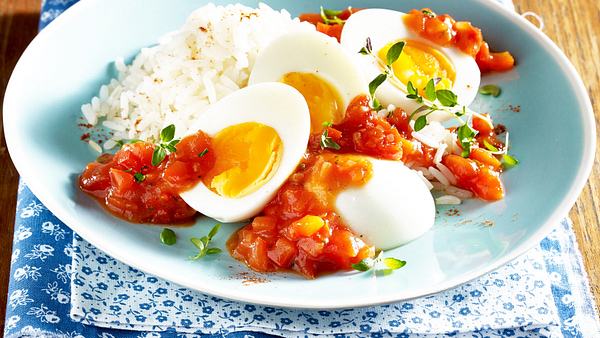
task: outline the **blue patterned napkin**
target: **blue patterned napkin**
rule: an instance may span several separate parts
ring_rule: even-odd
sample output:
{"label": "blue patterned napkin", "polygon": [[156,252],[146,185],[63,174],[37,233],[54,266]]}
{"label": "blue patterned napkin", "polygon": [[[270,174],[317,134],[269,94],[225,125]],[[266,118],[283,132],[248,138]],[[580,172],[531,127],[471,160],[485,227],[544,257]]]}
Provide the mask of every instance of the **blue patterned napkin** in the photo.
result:
{"label": "blue patterned napkin", "polygon": [[[600,337],[600,325],[570,223],[564,220],[536,249],[494,272],[455,289],[413,301],[378,307],[337,311],[298,311],[236,303],[200,294],[138,271],[112,259],[74,234],[42,205],[23,184],[19,189],[5,332],[5,336],[96,337],[126,337],[195,336],[199,334],[234,337],[264,337],[269,333],[290,336],[312,336],[317,334],[362,336],[435,337],[448,336],[471,337],[546,337],[551,336]],[[43,5],[40,28],[52,20],[76,0],[47,0]]]}

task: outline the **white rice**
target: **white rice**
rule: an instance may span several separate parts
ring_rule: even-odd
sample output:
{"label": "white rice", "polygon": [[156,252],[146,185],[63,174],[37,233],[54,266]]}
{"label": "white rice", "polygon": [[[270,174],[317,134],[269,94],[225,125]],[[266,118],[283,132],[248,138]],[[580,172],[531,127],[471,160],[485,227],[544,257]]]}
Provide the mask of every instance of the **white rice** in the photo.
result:
{"label": "white rice", "polygon": [[217,6],[209,4],[194,11],[180,29],[161,38],[158,45],[148,48],[143,48],[130,65],[126,65],[123,58],[117,58],[113,64],[119,76],[100,88],[98,95],[81,107],[82,115],[88,123],[94,126],[100,125],[109,130],[110,137],[104,144],[105,150],[114,147],[120,139],[156,140],[162,128],[172,123],[176,125],[176,136],[180,137],[186,134],[193,121],[212,104],[224,96],[246,85],[253,65],[260,50],[278,36],[292,31],[303,30],[314,30],[314,26],[292,18],[286,10],[276,11],[263,4],[256,9],[239,5]]}
{"label": "white rice", "polygon": [[457,197],[452,195],[444,195],[435,199],[435,204],[438,205],[457,205],[461,204],[462,200]]}

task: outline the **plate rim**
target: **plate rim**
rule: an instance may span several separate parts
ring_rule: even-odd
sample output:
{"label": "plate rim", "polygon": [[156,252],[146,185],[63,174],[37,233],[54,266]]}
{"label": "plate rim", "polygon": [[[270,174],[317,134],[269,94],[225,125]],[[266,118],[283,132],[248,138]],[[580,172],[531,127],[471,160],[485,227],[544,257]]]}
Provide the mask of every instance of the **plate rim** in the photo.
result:
{"label": "plate rim", "polygon": [[[526,240],[507,254],[486,266],[447,280],[423,291],[419,290],[406,295],[401,293],[391,296],[379,295],[368,302],[340,300],[334,302],[299,301],[292,304],[271,299],[267,300],[257,298],[247,293],[225,293],[208,285],[203,285],[202,289],[180,279],[160,277],[193,290],[219,297],[249,303],[287,308],[306,309],[334,309],[373,306],[409,300],[441,292],[461,285],[488,273],[519,257],[543,239],[550,231],[554,225],[567,215],[586,185],[593,166],[596,146],[596,124],[592,105],[583,81],[573,65],[560,48],[547,36],[530,22],[513,11],[495,1],[485,0],[472,0],[507,19],[538,41],[548,54],[555,59],[569,80],[569,86],[574,89],[582,118],[584,132],[583,139],[584,145],[579,168],[575,179],[571,181],[568,191],[563,197],[560,203],[543,224]],[[70,18],[101,0],[82,0],[71,7],[52,22],[35,37],[21,56],[14,69],[6,88],[3,106],[3,122],[8,151],[15,166],[19,173],[25,180],[33,174],[28,168],[26,155],[18,151],[14,114],[18,111],[17,103],[12,100],[13,85],[15,76],[23,66],[23,62],[46,36],[62,25],[67,24]],[[152,275],[163,276],[161,272],[150,264],[134,259],[121,251],[115,250],[104,240],[93,235],[87,231],[85,226],[78,226],[77,220],[57,206],[58,202],[43,194],[37,195],[42,190],[39,183],[35,179],[26,183],[34,195],[64,223],[85,239],[92,238],[89,242],[107,254],[122,262]]]}

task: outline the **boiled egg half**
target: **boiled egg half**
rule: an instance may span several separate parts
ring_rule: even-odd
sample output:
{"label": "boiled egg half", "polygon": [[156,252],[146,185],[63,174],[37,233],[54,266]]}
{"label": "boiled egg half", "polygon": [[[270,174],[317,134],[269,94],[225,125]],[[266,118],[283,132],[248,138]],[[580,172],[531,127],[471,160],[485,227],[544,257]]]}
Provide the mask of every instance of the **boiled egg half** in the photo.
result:
{"label": "boiled egg half", "polygon": [[245,220],[255,215],[272,199],[279,188],[293,172],[303,156],[307,146],[310,130],[310,117],[307,104],[303,96],[293,87],[280,83],[261,83],[244,88],[225,97],[209,108],[197,121],[193,130],[201,130],[212,137],[212,150],[216,160],[213,167],[196,186],[180,194],[186,203],[201,213],[222,222],[233,222]]}
{"label": "boiled egg half", "polygon": [[367,93],[367,85],[363,78],[363,74],[357,67],[354,59],[335,39],[315,31],[305,31],[286,34],[275,40],[263,49],[258,56],[249,79],[249,84],[278,81],[287,84],[297,89],[304,97],[308,105],[311,117],[311,133],[320,133],[323,129],[323,123],[338,123],[343,120],[347,106],[358,95]]}
{"label": "boiled egg half", "polygon": [[339,192],[335,201],[335,207],[336,211],[347,225],[355,232],[362,235],[366,242],[378,248],[385,250],[394,248],[416,239],[425,233],[433,226],[435,217],[435,204],[432,196],[422,177],[399,161],[381,160],[363,157],[371,163],[372,174],[369,180],[361,186],[351,187]]}
{"label": "boiled egg half", "polygon": [[[382,63],[377,61],[370,55],[363,55],[358,53],[365,45],[368,37],[371,42],[373,54],[380,60],[386,60],[387,53],[391,46],[400,41],[406,43],[400,56],[391,66],[395,79],[389,79],[378,88],[375,95],[384,106],[392,104],[409,112],[413,112],[422,105],[407,97],[407,86],[409,81],[421,92],[432,78],[436,83],[436,90],[447,89],[455,93],[458,97],[458,104],[467,106],[473,101],[477,94],[481,76],[480,71],[473,57],[456,48],[437,45],[412,32],[404,23],[405,13],[386,9],[366,9],[353,14],[344,25],[341,38],[341,44],[349,52],[353,53],[365,77],[369,80],[373,79],[383,71]],[[441,110],[428,115],[429,120],[443,121],[449,119],[451,115]]]}

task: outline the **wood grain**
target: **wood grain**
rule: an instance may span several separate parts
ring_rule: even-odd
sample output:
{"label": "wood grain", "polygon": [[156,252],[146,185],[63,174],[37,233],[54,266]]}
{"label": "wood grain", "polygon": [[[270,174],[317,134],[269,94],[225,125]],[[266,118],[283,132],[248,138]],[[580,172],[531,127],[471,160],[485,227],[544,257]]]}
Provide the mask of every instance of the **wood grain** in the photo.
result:
{"label": "wood grain", "polygon": [[[545,33],[557,43],[565,52],[582,76],[590,95],[598,124],[600,117],[600,1],[594,0],[514,0],[518,12],[532,11],[542,15],[546,24]],[[0,0],[0,103],[3,99],[5,87],[17,59],[29,42],[36,35],[39,15],[40,0]],[[600,148],[597,146],[595,163],[591,177],[573,209],[570,213],[589,276],[591,286],[596,298],[600,299],[600,267],[596,263],[600,258]],[[18,177],[7,152],[0,118],[0,332],[3,332],[7,288],[9,273],[16,192]]]}
{"label": "wood grain", "polygon": [[[37,33],[39,17],[40,0],[0,0],[0,102],[3,102],[5,88],[13,68],[22,52]],[[16,195],[18,180],[18,175],[7,152],[1,116],[2,112],[0,107],[0,333],[4,331],[4,321],[10,265],[15,207],[16,203]]]}
{"label": "wood grain", "polygon": [[[514,0],[518,12],[532,11],[541,15],[545,20],[544,32],[559,45],[581,75],[590,96],[595,114],[596,125],[600,125],[600,111],[600,1],[594,0],[577,0],[573,1],[555,0],[548,1],[530,0]],[[576,204],[572,209],[570,213],[579,245],[582,252],[586,269],[589,275],[590,285],[596,298],[600,301],[600,267],[597,263],[600,258],[600,146],[597,144],[595,161],[590,178]],[[600,302],[596,306],[600,311]],[[596,134],[598,140],[598,128]]]}

